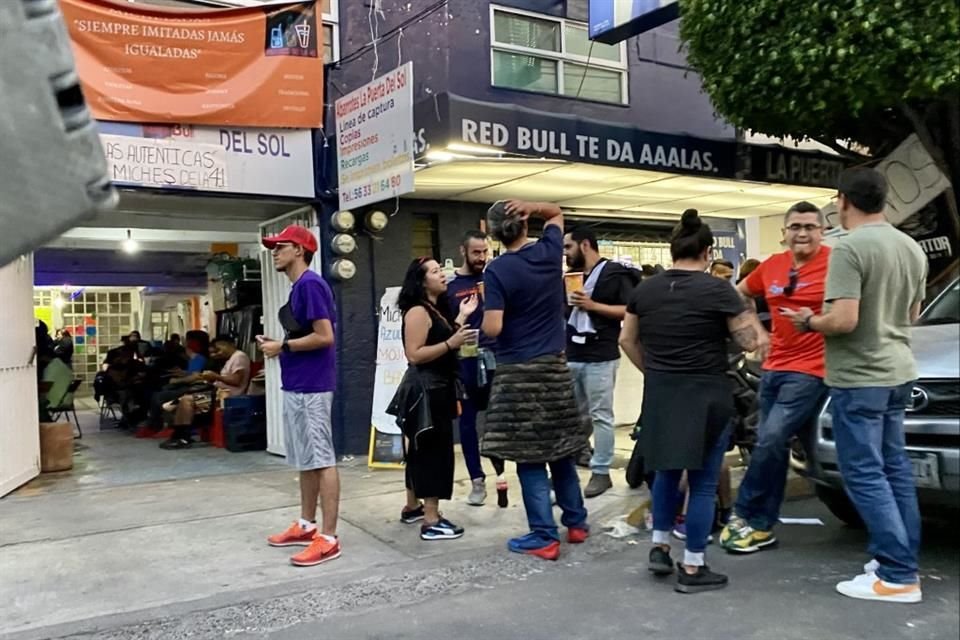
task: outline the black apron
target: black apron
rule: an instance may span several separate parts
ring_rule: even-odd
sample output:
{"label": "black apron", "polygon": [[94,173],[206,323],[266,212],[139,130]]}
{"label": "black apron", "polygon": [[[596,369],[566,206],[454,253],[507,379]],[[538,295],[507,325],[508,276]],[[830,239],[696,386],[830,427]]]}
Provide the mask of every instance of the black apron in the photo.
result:
{"label": "black apron", "polygon": [[657,372],[648,370],[645,374],[640,439],[646,471],[695,470],[703,468],[706,455],[727,428],[735,414],[732,382],[726,374],[702,374]]}

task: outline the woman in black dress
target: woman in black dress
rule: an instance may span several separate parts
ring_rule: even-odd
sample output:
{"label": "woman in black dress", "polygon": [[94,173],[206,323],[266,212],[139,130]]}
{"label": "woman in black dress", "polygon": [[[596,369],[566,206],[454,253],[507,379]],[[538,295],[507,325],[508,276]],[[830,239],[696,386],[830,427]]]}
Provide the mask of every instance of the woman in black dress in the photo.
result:
{"label": "woman in black dress", "polygon": [[670,532],[683,495],[676,491],[685,470],[688,478],[690,499],[686,519],[686,551],[678,569],[676,590],[687,593],[725,587],[728,577],[713,572],[705,565],[704,553],[714,516],[715,496],[724,455],[727,450],[734,412],[732,383],[727,375],[727,337],[732,337],[746,351],[756,350],[762,332],[756,317],[729,283],[706,274],[714,238],[695,210],[687,210],[671,236],[672,269],[644,281],[633,291],[619,341],[629,359],[644,373],[641,443],[647,469],[658,472],[652,489],[654,530],[649,569],[656,574],[670,574],[675,570],[670,555]]}
{"label": "woman in black dress", "polygon": [[[439,264],[431,258],[419,258],[410,263],[398,300],[403,317],[403,340],[406,357],[411,366],[401,386],[407,389],[413,388],[426,399],[429,412],[415,410],[404,431],[406,438],[406,474],[407,502],[401,516],[403,522],[410,524],[423,520],[420,537],[425,540],[438,540],[460,538],[464,529],[440,516],[439,501],[452,499],[454,473],[453,422],[457,415],[457,374],[459,367],[456,352],[465,341],[470,328],[463,323],[478,306],[474,295],[461,302],[457,319],[450,318],[445,293],[448,285]],[[415,398],[408,406],[417,407]]]}

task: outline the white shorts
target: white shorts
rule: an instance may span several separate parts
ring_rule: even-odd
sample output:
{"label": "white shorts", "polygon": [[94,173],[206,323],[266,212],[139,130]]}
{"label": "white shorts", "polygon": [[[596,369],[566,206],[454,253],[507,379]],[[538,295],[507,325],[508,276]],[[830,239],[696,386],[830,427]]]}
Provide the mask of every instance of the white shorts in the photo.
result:
{"label": "white shorts", "polygon": [[301,471],[315,470],[336,466],[336,456],[333,443],[332,426],[332,411],[333,393],[300,393],[283,391],[283,402],[284,438],[287,463]]}

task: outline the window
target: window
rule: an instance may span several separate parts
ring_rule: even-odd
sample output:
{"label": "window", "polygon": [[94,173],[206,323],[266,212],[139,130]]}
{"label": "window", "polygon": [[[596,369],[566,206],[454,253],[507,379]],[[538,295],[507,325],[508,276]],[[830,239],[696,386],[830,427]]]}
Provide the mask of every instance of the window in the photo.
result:
{"label": "window", "polygon": [[628,103],[626,50],[625,44],[607,45],[589,40],[587,26],[583,23],[500,7],[491,7],[491,54],[492,82],[494,86],[560,95],[619,104]]}
{"label": "window", "polygon": [[412,257],[414,259],[425,256],[435,258],[439,255],[438,244],[439,246],[438,236],[437,219],[435,215],[427,214],[415,214],[413,221],[412,238]]}
{"label": "window", "polygon": [[339,59],[339,31],[338,20],[339,16],[338,5],[339,0],[322,0],[322,11],[323,47],[324,63],[330,63]]}
{"label": "window", "polygon": [[[132,310],[137,303],[137,293],[132,290],[90,290],[86,289],[69,294],[51,289],[35,290],[34,298],[39,307],[48,309],[57,328],[69,329],[73,337],[74,345],[73,368],[75,377],[83,379],[85,384],[80,389],[91,390],[94,379],[109,349],[120,345],[122,338],[138,325],[136,315]],[[56,297],[64,299],[62,307],[53,304]]]}

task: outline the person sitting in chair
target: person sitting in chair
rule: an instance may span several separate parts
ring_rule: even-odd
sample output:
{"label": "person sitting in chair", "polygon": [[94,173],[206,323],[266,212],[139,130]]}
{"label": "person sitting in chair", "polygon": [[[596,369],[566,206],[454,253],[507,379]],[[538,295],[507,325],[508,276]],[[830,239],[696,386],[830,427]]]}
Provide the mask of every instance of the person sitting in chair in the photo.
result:
{"label": "person sitting in chair", "polygon": [[159,446],[164,449],[181,449],[189,447],[192,443],[191,433],[193,421],[196,415],[209,412],[215,401],[222,397],[236,397],[246,393],[251,375],[251,362],[247,354],[237,348],[236,342],[229,336],[219,336],[213,341],[211,353],[214,358],[225,363],[220,372],[206,371],[198,375],[201,379],[212,386],[209,390],[196,393],[188,393],[164,405],[164,409],[174,412],[174,432],[170,438]]}
{"label": "person sitting in chair", "polygon": [[208,356],[211,349],[208,334],[200,330],[188,332],[183,359],[186,364],[186,369],[181,368],[181,363],[162,357],[156,367],[162,371],[162,377],[167,378],[167,383],[158,390],[152,393],[149,405],[149,412],[139,426],[137,432],[137,437],[150,438],[163,430],[163,406],[186,394],[208,390],[208,386],[203,379],[202,375],[208,363]]}

